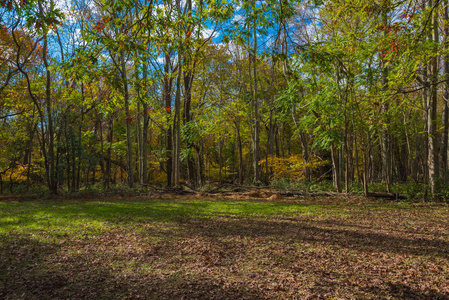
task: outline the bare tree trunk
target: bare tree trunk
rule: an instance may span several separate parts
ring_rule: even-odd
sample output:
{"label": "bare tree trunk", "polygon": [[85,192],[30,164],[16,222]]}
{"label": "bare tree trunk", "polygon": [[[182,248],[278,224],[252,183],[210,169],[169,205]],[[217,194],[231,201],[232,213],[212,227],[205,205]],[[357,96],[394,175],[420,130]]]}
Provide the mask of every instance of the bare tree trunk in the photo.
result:
{"label": "bare tree trunk", "polygon": [[339,193],[341,192],[339,173],[338,155],[338,151],[336,149],[334,144],[332,142],[331,149],[331,154],[333,169],[333,175],[334,185]]}
{"label": "bare tree trunk", "polygon": [[[192,121],[191,109],[192,89],[192,85],[194,77],[194,73],[195,63],[192,63],[192,61],[190,53],[187,53],[185,58],[184,79],[184,104],[183,121],[184,125],[185,125]],[[187,158],[187,170],[188,180],[191,185],[196,186],[198,182],[197,178],[197,174],[195,169],[195,165],[194,154],[195,144],[192,138],[193,132],[190,131],[190,127],[188,127],[189,131],[186,132],[187,138],[187,149],[189,150],[189,154]],[[186,0],[187,13],[189,22],[191,21],[192,15],[192,0]],[[192,32],[193,26],[189,23],[187,27],[189,32]],[[198,10],[202,10],[201,6]]]}
{"label": "bare tree trunk", "polygon": [[[193,76],[191,70],[186,70],[184,76],[184,125],[185,125],[192,121],[192,118],[190,110],[191,108],[191,91]],[[189,154],[187,158],[187,163],[188,179],[189,183],[196,187],[197,181],[195,167],[195,163],[193,153],[195,146],[192,135],[194,133],[189,130],[187,133],[187,147],[189,150]]]}
{"label": "bare tree trunk", "polygon": [[143,185],[143,156],[142,149],[143,145],[141,121],[141,106],[140,99],[137,99],[137,123],[136,121],[137,130],[138,156],[138,182]]}
{"label": "bare tree trunk", "polygon": [[[391,175],[390,170],[390,162],[389,139],[389,130],[388,125],[384,125],[382,132],[381,144],[382,158],[382,179],[386,184],[387,188],[387,192],[390,192]],[[388,91],[388,69],[385,60],[381,60],[382,76],[382,84],[384,92]],[[382,12],[382,22],[384,26],[388,26],[388,5],[385,1]],[[385,119],[387,117],[389,106],[388,102],[384,101],[382,104],[382,113]],[[384,124],[388,124],[387,120]]]}
{"label": "bare tree trunk", "polygon": [[180,178],[180,118],[180,111],[181,83],[182,67],[181,52],[180,54],[181,49],[181,45],[179,45],[178,54],[178,74],[176,84],[175,105],[174,128],[174,141],[173,164],[173,171],[172,175],[173,177],[172,182],[175,187],[179,186]]}
{"label": "bare tree trunk", "polygon": [[218,148],[219,146],[218,151],[219,168],[219,181],[221,184],[222,180],[222,140],[223,139],[219,138],[218,145],[219,143]]}
{"label": "bare tree trunk", "polygon": [[167,181],[167,186],[170,187],[172,186],[172,166],[173,162],[172,153],[173,147],[172,140],[171,111],[171,99],[172,79],[170,75],[170,54],[166,52],[165,55],[165,61],[163,81],[163,98],[165,106],[167,121],[167,126],[165,136],[166,163]]}
{"label": "bare tree trunk", "polygon": [[120,54],[121,70],[123,71],[121,72],[124,90],[124,101],[126,121],[126,130],[127,152],[127,179],[128,185],[131,189],[134,184],[133,171],[132,156],[132,152],[131,129],[130,127],[131,119],[129,101],[129,90],[127,74],[126,65],[125,59],[123,51]]}
{"label": "bare tree trunk", "polygon": [[[57,174],[55,168],[54,142],[54,133],[52,111],[51,86],[51,75],[48,62],[47,55],[48,50],[47,41],[47,34],[45,31],[44,36],[44,43],[42,52],[43,54],[43,60],[46,70],[46,80],[45,97],[47,118],[48,144],[49,171],[49,188],[52,193],[57,194]],[[39,1],[39,7],[40,13],[43,13],[42,5]]]}
{"label": "bare tree trunk", "polygon": [[[448,104],[449,98],[449,55],[445,55],[443,64],[444,68],[443,70],[445,82],[443,100],[443,118],[442,123],[443,130],[441,138],[440,159],[441,164],[440,168],[441,172],[441,177],[443,178],[444,184],[448,182],[447,174],[448,162],[448,149],[449,127],[449,108]],[[449,20],[448,5],[448,1],[444,1],[444,8],[444,47],[446,51],[449,47],[448,48],[449,39],[449,27],[447,23]]]}
{"label": "bare tree trunk", "polygon": [[106,162],[106,180],[105,178],[107,190],[108,189],[110,188],[111,178],[111,170],[112,154],[113,134],[113,120],[112,116],[110,116],[108,132],[107,141],[109,144],[109,146],[107,150],[107,155],[108,159]]}
{"label": "bare tree trunk", "polygon": [[364,195],[367,196],[368,196],[368,179],[369,181],[368,174],[369,170],[368,169],[368,157],[369,159],[368,142],[369,136],[367,133],[367,141],[365,142],[365,146],[363,150],[363,183]]}
{"label": "bare tree trunk", "polygon": [[[437,97],[438,63],[437,56],[433,56],[431,60],[430,71],[430,76],[431,88],[429,102],[428,131],[429,139],[429,143],[428,147],[429,151],[428,155],[429,181],[432,197],[434,197],[436,192],[436,180],[438,176],[438,154],[437,150],[438,146],[437,139]],[[432,20],[433,29],[431,37],[434,43],[438,43],[439,38],[438,33],[438,15],[435,11]],[[434,0],[429,0],[429,7],[433,7],[434,3]]]}
{"label": "bare tree trunk", "polygon": [[239,158],[239,184],[242,185],[243,183],[243,155],[241,138],[240,133],[240,121],[239,118],[236,122],[235,120],[234,123],[236,127],[237,142],[238,146]]}
{"label": "bare tree trunk", "polygon": [[142,147],[142,183],[146,184],[148,181],[148,146],[147,147],[148,139],[149,124],[148,109],[148,104],[145,102],[143,105],[143,126]]}
{"label": "bare tree trunk", "polygon": [[257,97],[257,41],[256,18],[257,14],[256,13],[256,5],[254,0],[253,4],[253,37],[254,41],[252,57],[253,61],[253,78],[254,82],[253,89],[253,97],[254,119],[254,128],[253,151],[253,159],[254,177],[255,183],[260,182],[259,153],[260,126],[259,113],[259,105]]}
{"label": "bare tree trunk", "polygon": [[30,177],[31,175],[31,164],[32,160],[33,144],[34,136],[36,129],[36,124],[34,121],[34,117],[33,117],[28,129],[29,134],[29,139],[28,139],[26,148],[24,156],[24,160],[23,164],[28,166],[27,167],[27,172],[26,187],[27,191],[29,190],[31,183]]}

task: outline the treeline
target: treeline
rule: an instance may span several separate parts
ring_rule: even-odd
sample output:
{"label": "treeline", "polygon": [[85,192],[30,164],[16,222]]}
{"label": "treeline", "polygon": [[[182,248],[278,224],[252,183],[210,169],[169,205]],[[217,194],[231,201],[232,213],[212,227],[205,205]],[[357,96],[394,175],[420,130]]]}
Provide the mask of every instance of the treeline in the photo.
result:
{"label": "treeline", "polygon": [[0,5],[0,123],[0,189],[3,194],[5,182],[26,187],[46,185],[53,194],[61,190],[75,191],[90,185],[101,184],[106,188],[118,183],[175,187],[185,183],[195,188],[211,181],[223,181],[244,184],[272,184],[282,180],[301,181],[333,180],[336,190],[348,192],[352,183],[362,183],[366,194],[371,183],[384,182],[388,191],[396,183],[419,183],[428,186],[430,195],[438,196],[448,182],[448,75],[449,71],[447,3],[442,1],[349,0],[341,1],[239,1],[191,0],[181,1],[131,0],[123,1],[101,0],[46,1],[1,0]]}

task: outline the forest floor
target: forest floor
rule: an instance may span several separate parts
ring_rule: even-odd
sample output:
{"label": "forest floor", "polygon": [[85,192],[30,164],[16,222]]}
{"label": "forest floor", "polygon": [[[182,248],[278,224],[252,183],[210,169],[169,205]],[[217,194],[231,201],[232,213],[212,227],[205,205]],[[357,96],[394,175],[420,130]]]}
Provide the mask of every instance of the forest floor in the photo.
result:
{"label": "forest floor", "polygon": [[146,196],[47,201],[6,197],[0,198],[0,299],[449,299],[449,206],[442,204],[411,203],[367,199],[360,197],[290,198],[213,196],[209,195],[192,196],[152,195]]}

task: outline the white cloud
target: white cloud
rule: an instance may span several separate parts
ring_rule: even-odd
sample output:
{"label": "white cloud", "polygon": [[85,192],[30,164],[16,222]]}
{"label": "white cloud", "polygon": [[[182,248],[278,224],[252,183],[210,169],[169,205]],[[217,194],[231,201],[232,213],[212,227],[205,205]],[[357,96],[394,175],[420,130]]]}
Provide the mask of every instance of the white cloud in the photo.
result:
{"label": "white cloud", "polygon": [[201,31],[201,33],[202,37],[206,39],[207,38],[216,38],[221,34],[213,29],[207,28],[203,28]]}

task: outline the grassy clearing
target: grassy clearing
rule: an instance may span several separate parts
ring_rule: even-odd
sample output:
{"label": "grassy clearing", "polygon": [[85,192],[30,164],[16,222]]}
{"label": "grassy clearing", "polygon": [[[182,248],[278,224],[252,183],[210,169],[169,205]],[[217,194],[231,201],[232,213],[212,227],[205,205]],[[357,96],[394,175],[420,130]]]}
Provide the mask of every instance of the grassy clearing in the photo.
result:
{"label": "grassy clearing", "polygon": [[449,299],[449,210],[448,206],[415,205],[400,203],[376,203],[370,202],[345,204],[338,200],[306,202],[297,200],[282,201],[248,200],[242,201],[202,199],[130,199],[109,201],[58,201],[0,202],[0,298],[13,299],[115,299],[119,298],[132,299],[273,299],[340,298]]}

